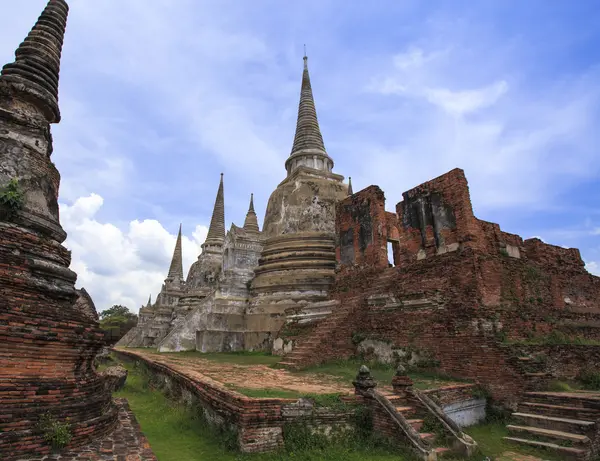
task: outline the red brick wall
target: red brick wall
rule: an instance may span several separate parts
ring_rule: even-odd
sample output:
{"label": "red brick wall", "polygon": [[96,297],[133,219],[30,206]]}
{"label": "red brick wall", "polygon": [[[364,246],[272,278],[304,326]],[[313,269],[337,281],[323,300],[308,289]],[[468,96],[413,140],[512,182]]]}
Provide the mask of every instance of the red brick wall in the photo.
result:
{"label": "red brick wall", "polygon": [[370,186],[338,203],[336,210],[336,226],[338,237],[336,248],[337,259],[344,265],[368,265],[374,267],[388,267],[387,243],[387,235],[388,229],[385,208],[385,196],[378,186]]}
{"label": "red brick wall", "polygon": [[[9,460],[27,453],[49,453],[49,446],[36,426],[42,414],[49,412],[60,422],[70,419],[73,436],[70,446],[78,446],[112,429],[116,422],[117,413],[111,402],[111,395],[104,387],[103,379],[96,374],[92,366],[94,357],[104,343],[104,336],[97,323],[74,308],[76,294],[73,287],[74,277],[71,281],[54,278],[51,273],[45,274],[33,266],[32,259],[56,261],[64,267],[66,276],[71,253],[55,241],[17,226],[0,222],[0,458]],[[73,296],[57,290],[70,284]],[[55,293],[40,284],[44,282],[57,287]]]}
{"label": "red brick wall", "polygon": [[[131,351],[120,350],[113,350],[120,358],[131,361],[139,361],[144,363],[154,375],[166,377],[171,381],[170,388],[171,393],[178,394],[184,389],[191,393],[199,402],[201,406],[222,417],[227,424],[234,425],[237,429],[240,448],[242,452],[262,452],[275,450],[282,447],[285,435],[283,431],[284,423],[288,423],[307,415],[296,414],[290,406],[295,403],[297,399],[265,398],[250,398],[229,389],[217,382],[207,377],[195,375],[193,379],[164,364],[154,362]],[[310,424],[317,428],[323,425],[331,426],[352,424],[351,414],[347,412],[319,408],[309,415]]]}
{"label": "red brick wall", "polygon": [[[438,247],[456,244],[466,247],[474,247],[481,244],[482,234],[481,229],[473,213],[470,199],[468,185],[463,170],[459,169],[454,170],[403,193],[404,200],[398,203],[396,207],[401,234],[401,247],[402,263],[406,264],[416,260],[419,250],[424,250],[428,257],[435,255]],[[435,239],[436,229],[440,239],[437,243]]]}

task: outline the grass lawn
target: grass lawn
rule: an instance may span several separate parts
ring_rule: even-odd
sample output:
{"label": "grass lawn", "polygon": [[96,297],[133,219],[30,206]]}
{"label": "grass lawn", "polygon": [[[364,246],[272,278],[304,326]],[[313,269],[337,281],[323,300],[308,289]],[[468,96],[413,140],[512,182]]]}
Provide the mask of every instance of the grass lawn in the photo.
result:
{"label": "grass lawn", "polygon": [[124,389],[114,395],[126,398],[136,417],[154,452],[160,461],[280,461],[287,460],[310,461],[361,461],[365,460],[382,461],[409,461],[413,458],[372,447],[359,448],[350,446],[330,446],[319,448],[294,450],[277,453],[257,454],[240,454],[225,448],[223,438],[217,434],[201,420],[193,416],[188,410],[170,401],[160,392],[149,388],[143,376],[130,364],[125,363],[129,373]]}
{"label": "grass lawn", "polygon": [[186,358],[195,357],[222,363],[245,365],[273,365],[281,361],[282,357],[265,352],[259,351],[222,352],[218,353],[204,353],[197,351],[167,352],[158,352],[154,349],[146,348],[130,348],[135,351],[142,351],[146,353],[154,354],[160,356],[168,356]]}
{"label": "grass lawn", "polygon": [[[149,387],[145,377],[133,364],[125,362],[124,366],[130,371],[125,388],[114,396],[126,398],[154,451],[160,461],[210,461],[214,460],[233,461],[277,461],[281,460],[316,461],[357,461],[361,460],[386,461],[410,461],[414,459],[410,454],[404,454],[369,444],[365,446],[357,442],[341,446],[329,443],[318,447],[309,441],[303,445],[288,446],[280,453],[254,454],[241,454],[226,447],[227,438],[220,434],[186,408],[169,400],[160,392]],[[550,452],[516,446],[502,439],[509,434],[504,423],[496,422],[477,425],[464,430],[478,442],[482,454],[471,458],[477,461],[487,456],[493,459],[509,451],[536,456],[545,460],[560,460]],[[339,394],[303,395],[298,392],[279,389],[253,389],[231,385],[232,389],[250,397],[261,398],[294,398],[305,397],[314,398],[317,405],[330,406],[339,402]],[[262,353],[230,353],[204,354],[197,352],[182,352],[187,356],[196,356],[225,363],[272,365],[281,358]],[[312,367],[295,373],[323,374],[348,383],[355,377],[361,361],[345,360]],[[438,387],[452,381],[451,378],[415,373],[409,373],[418,388]],[[376,380],[381,383],[390,383],[395,371],[392,367],[375,364],[367,364]]]}
{"label": "grass lawn", "polygon": [[[355,379],[359,368],[363,364],[367,365],[376,381],[382,385],[390,385],[392,379],[395,374],[395,368],[389,365],[378,363],[368,363],[355,359],[349,359],[347,360],[335,361],[309,367],[296,372],[302,374],[318,374],[327,375],[341,381],[348,383]],[[466,381],[445,376],[433,373],[417,372],[408,372],[408,374],[414,382],[414,386],[418,389],[428,389],[440,387],[447,384]]]}

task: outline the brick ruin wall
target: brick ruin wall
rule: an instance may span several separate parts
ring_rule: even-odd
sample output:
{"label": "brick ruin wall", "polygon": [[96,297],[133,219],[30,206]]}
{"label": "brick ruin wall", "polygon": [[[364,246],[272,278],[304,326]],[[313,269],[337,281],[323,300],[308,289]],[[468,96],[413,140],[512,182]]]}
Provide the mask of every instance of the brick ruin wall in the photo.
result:
{"label": "brick ruin wall", "polygon": [[[348,355],[354,337],[370,337],[390,342],[396,347],[409,347],[428,351],[439,363],[440,371],[478,381],[489,386],[496,398],[507,399],[523,391],[529,383],[524,370],[515,364],[514,349],[509,352],[505,344],[517,341],[530,341],[560,332],[567,340],[600,340],[600,278],[588,274],[578,251],[545,244],[538,239],[522,240],[519,236],[501,231],[499,225],[477,219],[473,214],[466,179],[462,170],[455,170],[404,193],[396,214],[386,212],[383,192],[376,186],[370,186],[339,203],[337,211],[339,269],[331,295],[343,304],[351,302],[356,304],[350,321],[340,325],[321,352],[321,360]],[[562,354],[552,354],[557,360],[584,365],[586,361],[586,346],[570,347],[565,343]],[[396,267],[388,267],[387,242],[392,242]]]}
{"label": "brick ruin wall", "polygon": [[85,444],[92,438],[101,436],[113,428],[116,422],[116,408],[112,405],[110,392],[105,389],[103,379],[96,374],[93,368],[93,359],[104,343],[104,336],[98,325],[82,312],[72,308],[77,294],[73,288],[72,297],[61,298],[37,285],[39,274],[32,266],[32,256],[44,254],[68,267],[70,256],[66,249],[53,241],[19,227],[0,223],[0,341],[0,416],[0,458],[8,460],[24,453],[48,454],[49,448],[36,424],[43,413],[49,412],[60,422],[69,418],[72,429],[71,447]]}
{"label": "brick ruin wall", "polygon": [[[228,428],[236,431],[240,450],[247,453],[272,451],[281,448],[284,442],[286,425],[296,422],[306,421],[315,428],[327,432],[334,428],[353,430],[354,412],[327,408],[315,408],[295,399],[269,398],[250,398],[238,393],[207,377],[196,376],[192,379],[168,366],[151,361],[132,352],[119,349],[113,352],[120,358],[127,361],[143,363],[152,375],[153,382],[160,381],[159,386],[170,398],[177,400],[192,408],[200,408],[208,421],[222,428]],[[349,398],[350,403],[355,398]]]}

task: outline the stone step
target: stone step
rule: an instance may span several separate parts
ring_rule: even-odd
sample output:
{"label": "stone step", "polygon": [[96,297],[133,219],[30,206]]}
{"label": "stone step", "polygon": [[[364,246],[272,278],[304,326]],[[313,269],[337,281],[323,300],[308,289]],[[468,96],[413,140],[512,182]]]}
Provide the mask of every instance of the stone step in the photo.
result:
{"label": "stone step", "polygon": [[289,368],[298,368],[298,364],[294,362],[282,361],[277,363],[278,366]]}
{"label": "stone step", "polygon": [[570,433],[585,434],[594,429],[597,424],[593,421],[588,421],[559,417],[516,412],[512,414],[513,418],[529,426],[554,430],[562,431]]}
{"label": "stone step", "polygon": [[432,443],[434,442],[436,438],[436,434],[434,433],[419,433],[419,435],[421,439],[430,443]]}
{"label": "stone step", "polygon": [[528,402],[541,403],[556,405],[560,405],[583,408],[587,408],[596,410],[600,410],[600,394],[596,393],[558,392],[552,392],[532,391],[524,394]]}
{"label": "stone step", "polygon": [[437,447],[433,449],[433,450],[437,457],[438,458],[443,458],[447,456],[451,456],[453,454],[450,448],[444,447]]}
{"label": "stone step", "polygon": [[507,429],[511,432],[526,433],[534,436],[552,440],[559,440],[581,445],[582,444],[587,444],[591,441],[587,436],[579,434],[575,434],[567,432],[547,429],[529,426],[507,425]]}
{"label": "stone step", "polygon": [[560,446],[556,444],[542,441],[525,439],[516,437],[504,437],[503,439],[510,442],[537,448],[541,448],[551,450],[561,455],[561,458],[575,460],[585,459],[588,450],[577,448]]}
{"label": "stone step", "polygon": [[407,419],[407,422],[418,432],[419,432],[423,425],[424,421],[423,419]]}
{"label": "stone step", "polygon": [[600,410],[590,409],[573,406],[561,405],[533,402],[520,402],[518,408],[519,412],[562,417],[585,420],[595,420],[600,419]]}
{"label": "stone step", "polygon": [[410,406],[398,406],[397,408],[396,406],[396,411],[403,414],[404,415],[415,413],[415,408]]}

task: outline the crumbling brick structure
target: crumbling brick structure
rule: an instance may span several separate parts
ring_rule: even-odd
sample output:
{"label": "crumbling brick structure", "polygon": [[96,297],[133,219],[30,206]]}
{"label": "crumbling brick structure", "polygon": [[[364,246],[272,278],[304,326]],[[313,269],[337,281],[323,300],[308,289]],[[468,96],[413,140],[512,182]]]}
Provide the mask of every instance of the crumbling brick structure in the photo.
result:
{"label": "crumbling brick structure", "polygon": [[[405,192],[394,213],[385,212],[385,194],[376,186],[370,186],[338,203],[336,216],[338,271],[332,293],[340,307],[308,336],[297,341],[305,346],[285,360],[292,366],[302,366],[319,361],[347,356],[361,350],[360,340],[380,341],[380,347],[391,349],[390,354],[438,366],[440,371],[478,381],[488,386],[498,399],[511,399],[546,375],[545,370],[526,370],[517,358],[525,352],[519,349],[517,342],[560,334],[567,343],[576,339],[600,340],[600,279],[586,272],[578,250],[562,248],[546,244],[537,239],[524,240],[519,236],[503,232],[498,225],[475,218],[472,208],[467,183],[463,170],[456,169]],[[565,354],[566,345],[549,359],[559,361],[566,357],[584,357],[586,346],[579,346]],[[394,267],[388,267],[388,242],[392,242]],[[316,355],[309,345],[314,341],[320,345]]]}
{"label": "crumbling brick structure", "polygon": [[68,7],[64,0],[50,0],[35,26],[16,52],[16,62],[4,66],[0,78],[0,458],[6,460],[47,453],[50,449],[38,424],[42,415],[49,413],[56,422],[70,424],[71,446],[78,446],[111,430],[116,423],[117,413],[102,379],[93,370],[93,359],[103,344],[103,335],[92,312],[94,306],[82,291],[80,300],[74,285],[77,275],[70,270],[70,252],[61,245],[67,235],[60,226],[57,203],[60,175],[50,159],[52,152],[51,124],[61,120],[58,105],[58,75],[63,35],[65,30]]}

